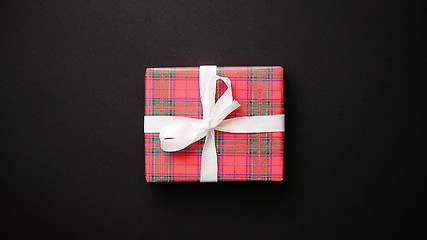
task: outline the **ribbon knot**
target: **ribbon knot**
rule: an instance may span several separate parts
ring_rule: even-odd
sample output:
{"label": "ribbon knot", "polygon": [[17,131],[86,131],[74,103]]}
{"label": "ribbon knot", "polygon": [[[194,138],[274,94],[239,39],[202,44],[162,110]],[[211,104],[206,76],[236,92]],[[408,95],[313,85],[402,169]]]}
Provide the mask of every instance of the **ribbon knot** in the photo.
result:
{"label": "ribbon knot", "polygon": [[215,127],[219,124],[215,124],[213,121],[213,119],[209,118],[204,118],[203,121],[201,128],[205,130],[207,132],[208,132],[215,129]]}

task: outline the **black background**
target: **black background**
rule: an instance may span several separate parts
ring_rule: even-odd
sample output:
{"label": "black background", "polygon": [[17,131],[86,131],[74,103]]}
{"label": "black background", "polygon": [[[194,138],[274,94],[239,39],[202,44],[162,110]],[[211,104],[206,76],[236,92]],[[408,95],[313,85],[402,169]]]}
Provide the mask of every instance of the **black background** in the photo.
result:
{"label": "black background", "polygon": [[[349,239],[408,238],[418,233],[425,224],[423,207],[424,177],[420,164],[425,160],[425,130],[423,96],[426,66],[425,43],[425,10],[419,1],[156,1],[2,1],[1,12],[2,149],[1,154],[2,218],[6,220],[2,233],[10,239],[25,239],[42,236],[49,239]],[[203,64],[214,64],[220,66],[251,65],[281,65],[286,69],[286,119],[285,181],[280,183],[147,184],[144,177],[143,140],[144,74],[147,67],[174,66],[198,66]]]}

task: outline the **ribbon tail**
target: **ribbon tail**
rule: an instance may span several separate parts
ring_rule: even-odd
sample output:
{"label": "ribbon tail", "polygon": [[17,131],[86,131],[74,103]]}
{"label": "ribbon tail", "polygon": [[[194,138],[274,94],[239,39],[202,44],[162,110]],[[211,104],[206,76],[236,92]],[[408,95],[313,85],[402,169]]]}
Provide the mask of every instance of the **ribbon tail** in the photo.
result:
{"label": "ribbon tail", "polygon": [[243,117],[239,117],[225,120],[220,123],[214,130],[233,133],[250,133],[273,132],[285,132],[285,114],[278,114],[276,115],[253,116]]}
{"label": "ribbon tail", "polygon": [[217,182],[218,166],[216,150],[215,145],[215,137],[213,129],[212,131],[211,131],[207,134],[202,152],[201,161],[201,165],[200,182]]}

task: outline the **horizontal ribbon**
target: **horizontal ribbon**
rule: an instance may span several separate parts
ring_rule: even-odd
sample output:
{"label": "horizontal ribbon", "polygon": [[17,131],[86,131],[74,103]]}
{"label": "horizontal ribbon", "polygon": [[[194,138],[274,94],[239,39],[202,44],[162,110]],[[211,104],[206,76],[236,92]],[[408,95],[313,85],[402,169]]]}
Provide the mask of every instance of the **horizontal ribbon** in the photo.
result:
{"label": "horizontal ribbon", "polygon": [[[228,115],[241,105],[233,99],[231,84],[230,78],[216,76],[216,66],[201,66],[199,73],[199,83],[200,93],[203,110],[203,119],[173,116],[144,116],[144,133],[159,133],[159,137],[162,150],[168,152],[172,152],[181,150],[193,143],[205,137],[205,143],[202,152],[200,182],[217,182],[217,174],[218,170],[215,143],[215,130],[232,133],[249,133],[272,132],[280,132],[285,131],[285,114],[262,116],[258,116],[238,117],[224,120]],[[221,80],[226,84],[227,88],[215,104],[216,84],[216,80]]]}

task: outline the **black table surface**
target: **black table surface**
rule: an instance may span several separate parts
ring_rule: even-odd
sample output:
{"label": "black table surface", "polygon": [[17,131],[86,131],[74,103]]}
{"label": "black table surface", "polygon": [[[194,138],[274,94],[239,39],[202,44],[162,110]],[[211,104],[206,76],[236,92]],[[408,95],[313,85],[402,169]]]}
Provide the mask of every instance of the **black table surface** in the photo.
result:
{"label": "black table surface", "polygon": [[[425,144],[424,100],[426,59],[425,48],[425,10],[420,1],[144,1],[80,0],[76,1],[3,1],[1,9],[1,126],[2,146],[0,162],[3,216],[7,223],[2,225],[4,239],[26,239],[40,237],[47,239],[381,239],[408,238],[418,233],[425,224],[423,208],[425,175],[421,166],[427,157],[422,148]],[[144,177],[143,111],[144,105],[144,74],[147,67],[176,66],[198,66],[206,64],[225,66],[279,65],[285,68],[286,119],[285,180],[279,183],[259,182],[206,184],[194,183],[148,184]]]}

